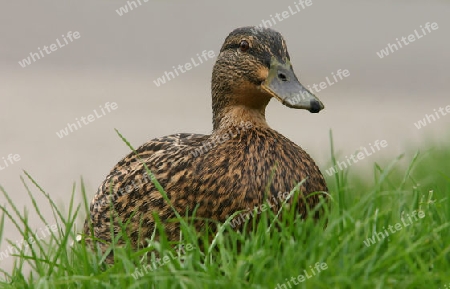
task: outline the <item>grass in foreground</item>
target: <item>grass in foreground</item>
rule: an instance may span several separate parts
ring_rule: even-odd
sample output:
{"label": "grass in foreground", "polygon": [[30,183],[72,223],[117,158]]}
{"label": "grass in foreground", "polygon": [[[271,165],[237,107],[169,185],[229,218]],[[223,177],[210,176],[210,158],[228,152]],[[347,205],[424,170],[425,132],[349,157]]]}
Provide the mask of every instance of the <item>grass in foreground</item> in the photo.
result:
{"label": "grass in foreground", "polygon": [[[34,204],[33,212],[21,212],[11,201],[4,189],[0,187],[11,210],[4,205],[0,206],[3,213],[0,223],[0,238],[4,236],[3,227],[5,218],[11,220],[20,231],[29,248],[26,250],[11,241],[0,243],[0,250],[5,250],[9,246],[16,246],[15,266],[13,272],[4,272],[6,281],[0,284],[1,288],[248,288],[450,288],[450,182],[449,169],[450,149],[440,149],[412,157],[408,169],[399,170],[398,157],[385,167],[374,164],[374,178],[370,186],[366,179],[348,178],[348,171],[342,172],[327,180],[333,197],[330,211],[326,210],[327,224],[324,231],[325,219],[315,222],[309,218],[303,221],[295,218],[289,208],[285,208],[281,217],[262,211],[263,218],[250,233],[236,232],[229,223],[223,224],[210,242],[201,250],[192,226],[184,222],[180,244],[174,246],[164,238],[136,252],[129,247],[115,248],[116,263],[112,266],[102,266],[103,255],[88,252],[82,242],[71,245],[77,233],[73,224],[86,216],[81,207],[73,202],[77,190],[74,186],[68,212],[62,213],[47,193],[26,173],[27,179],[22,180]],[[40,218],[48,227],[57,223],[59,230],[40,241],[37,233],[28,224],[28,218]],[[30,183],[47,198],[55,220],[47,220],[43,217],[30,189]],[[84,208],[88,206],[85,189],[82,182],[80,189],[85,201]],[[144,256],[150,256],[152,263],[140,263]],[[154,250],[158,252],[161,259],[155,258]],[[32,268],[32,273],[28,274],[26,268]],[[206,232],[200,239],[207,240]],[[248,223],[254,222],[255,218],[249,218]],[[336,159],[332,150],[332,161]]]}

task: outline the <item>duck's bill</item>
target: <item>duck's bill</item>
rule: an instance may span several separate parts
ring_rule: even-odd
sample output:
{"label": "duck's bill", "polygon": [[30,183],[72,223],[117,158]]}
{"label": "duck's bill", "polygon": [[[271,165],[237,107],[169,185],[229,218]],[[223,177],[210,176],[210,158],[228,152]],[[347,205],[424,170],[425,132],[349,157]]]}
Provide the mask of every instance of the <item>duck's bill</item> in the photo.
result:
{"label": "duck's bill", "polygon": [[269,93],[283,104],[291,108],[301,109],[305,109],[313,113],[317,113],[325,107],[319,99],[302,85],[301,85],[292,69],[288,59],[286,63],[282,63],[272,56],[269,73],[267,78],[261,85],[262,89]]}

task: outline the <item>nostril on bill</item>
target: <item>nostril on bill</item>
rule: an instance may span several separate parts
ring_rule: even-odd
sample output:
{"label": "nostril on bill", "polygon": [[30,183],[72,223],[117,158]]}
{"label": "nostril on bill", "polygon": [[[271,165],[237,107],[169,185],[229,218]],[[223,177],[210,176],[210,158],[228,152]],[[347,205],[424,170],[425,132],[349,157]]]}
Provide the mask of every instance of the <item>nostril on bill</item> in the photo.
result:
{"label": "nostril on bill", "polygon": [[321,106],[319,102],[320,101],[315,100],[315,99],[311,100],[310,101],[310,107],[309,111],[312,113],[317,113],[321,110]]}
{"label": "nostril on bill", "polygon": [[278,72],[278,78],[282,81],[287,81],[287,78],[285,74],[280,72],[279,74]]}

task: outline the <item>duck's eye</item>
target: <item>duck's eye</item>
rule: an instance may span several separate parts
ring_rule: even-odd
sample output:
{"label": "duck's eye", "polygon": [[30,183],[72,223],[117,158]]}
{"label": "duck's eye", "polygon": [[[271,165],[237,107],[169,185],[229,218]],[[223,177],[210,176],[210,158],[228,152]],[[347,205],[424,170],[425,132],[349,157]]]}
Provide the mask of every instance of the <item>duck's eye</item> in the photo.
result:
{"label": "duck's eye", "polygon": [[241,52],[245,52],[250,48],[249,44],[246,40],[242,40],[240,43],[239,47]]}

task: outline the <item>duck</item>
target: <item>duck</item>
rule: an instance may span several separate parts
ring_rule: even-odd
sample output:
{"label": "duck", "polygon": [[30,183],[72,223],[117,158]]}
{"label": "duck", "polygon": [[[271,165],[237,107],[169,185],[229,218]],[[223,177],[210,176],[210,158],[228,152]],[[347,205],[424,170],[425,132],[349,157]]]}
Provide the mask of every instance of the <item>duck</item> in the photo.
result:
{"label": "duck", "polygon": [[[327,199],[327,185],[322,173],[312,158],[301,147],[270,127],[266,121],[265,110],[271,99],[276,99],[287,107],[317,113],[324,109],[323,103],[312,93],[300,83],[293,69],[285,40],[280,33],[270,28],[248,26],[235,29],[226,37],[213,67],[211,83],[212,111],[212,132],[208,135],[188,133],[178,133],[150,140],[126,156],[116,164],[99,187],[90,205],[90,211],[86,219],[83,230],[87,243],[93,246],[95,240],[102,240],[100,247],[104,253],[121,229],[121,224],[127,224],[127,232],[133,246],[137,248],[145,245],[155,231],[155,213],[163,224],[167,239],[175,241],[180,238],[180,222],[172,222],[176,217],[175,209],[181,216],[196,214],[195,229],[200,231],[205,225],[206,220],[222,223],[235,213],[261,206],[268,198],[282,199],[282,194],[290,191],[300,183],[296,210],[301,218],[306,218],[309,211],[319,203],[321,197]],[[171,204],[166,201],[151,178],[156,179],[164,189]],[[315,211],[314,219],[320,218],[320,211]],[[152,172],[152,178],[148,175],[145,165]]]}

